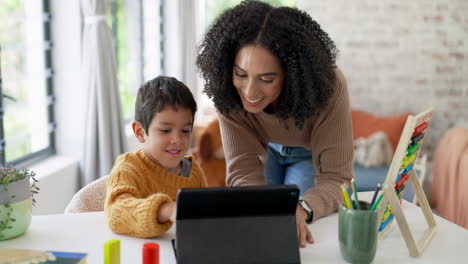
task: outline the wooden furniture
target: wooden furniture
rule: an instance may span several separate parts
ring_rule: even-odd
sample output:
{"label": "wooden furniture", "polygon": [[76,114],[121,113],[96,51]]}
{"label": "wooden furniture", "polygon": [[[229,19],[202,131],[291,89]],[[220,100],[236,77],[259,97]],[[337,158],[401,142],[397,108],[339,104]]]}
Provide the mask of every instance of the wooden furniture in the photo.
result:
{"label": "wooden furniture", "polygon": [[[407,119],[385,181],[383,187],[383,197],[378,207],[379,219],[382,219],[379,227],[380,239],[384,236],[394,219],[396,219],[399,228],[409,250],[411,256],[420,256],[435,234],[437,225],[435,221],[430,207],[419,180],[415,172],[414,165],[420,151],[426,130],[432,118],[432,109],[429,109],[415,116],[409,115]],[[416,241],[411,231],[411,229],[400,205],[408,182],[410,182],[414,190],[415,198],[418,201],[425,219],[416,225],[420,226],[426,224],[428,227],[421,237],[419,241]]]}

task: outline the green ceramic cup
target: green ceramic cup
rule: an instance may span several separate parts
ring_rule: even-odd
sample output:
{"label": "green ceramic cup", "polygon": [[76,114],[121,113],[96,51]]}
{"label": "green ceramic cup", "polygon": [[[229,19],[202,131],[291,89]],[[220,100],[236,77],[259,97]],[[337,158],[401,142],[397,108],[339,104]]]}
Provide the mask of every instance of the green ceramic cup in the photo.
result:
{"label": "green ceramic cup", "polygon": [[339,242],[341,254],[346,261],[352,263],[372,263],[376,253],[378,229],[377,222],[378,215],[377,211],[369,211],[369,202],[360,201],[360,210],[349,209],[340,204],[339,211]]}

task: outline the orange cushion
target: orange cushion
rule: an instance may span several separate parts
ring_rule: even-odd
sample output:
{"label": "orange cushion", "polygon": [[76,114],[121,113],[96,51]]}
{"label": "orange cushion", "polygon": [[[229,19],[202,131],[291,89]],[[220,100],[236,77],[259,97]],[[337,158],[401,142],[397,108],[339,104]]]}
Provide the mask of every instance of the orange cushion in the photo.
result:
{"label": "orange cushion", "polygon": [[370,113],[365,112],[356,110],[352,110],[351,115],[352,115],[353,131],[353,139],[361,137],[365,138],[378,131],[383,131],[388,136],[391,143],[394,151],[396,150],[400,136],[401,134],[408,116],[411,113],[404,113],[394,116],[382,117],[376,116]]}

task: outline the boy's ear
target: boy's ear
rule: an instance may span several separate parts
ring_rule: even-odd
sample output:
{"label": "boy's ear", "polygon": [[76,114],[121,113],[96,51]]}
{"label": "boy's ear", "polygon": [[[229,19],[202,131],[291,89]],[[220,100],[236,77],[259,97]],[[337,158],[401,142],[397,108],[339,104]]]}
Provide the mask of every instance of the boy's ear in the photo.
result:
{"label": "boy's ear", "polygon": [[145,133],[144,129],[141,124],[141,123],[135,120],[135,121],[132,122],[132,128],[135,136],[140,143],[144,143],[145,141],[144,135]]}

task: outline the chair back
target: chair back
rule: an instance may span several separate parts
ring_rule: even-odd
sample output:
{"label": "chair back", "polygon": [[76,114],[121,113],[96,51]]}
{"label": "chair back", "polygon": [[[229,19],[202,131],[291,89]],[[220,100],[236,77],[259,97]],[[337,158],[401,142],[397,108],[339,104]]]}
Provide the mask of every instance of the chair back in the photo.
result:
{"label": "chair back", "polygon": [[108,178],[108,174],[88,184],[78,191],[73,197],[67,206],[64,213],[67,214],[74,213],[89,212],[104,211],[104,206],[106,191],[106,183]]}

